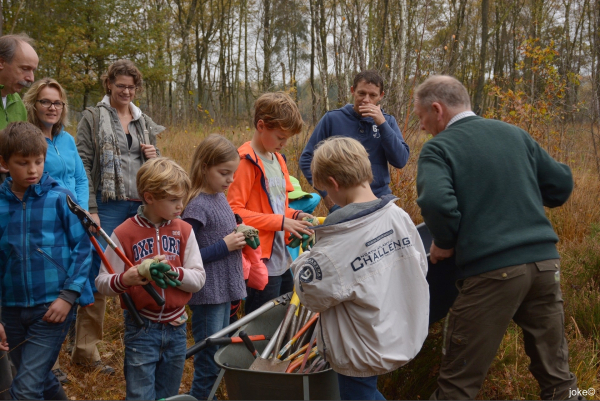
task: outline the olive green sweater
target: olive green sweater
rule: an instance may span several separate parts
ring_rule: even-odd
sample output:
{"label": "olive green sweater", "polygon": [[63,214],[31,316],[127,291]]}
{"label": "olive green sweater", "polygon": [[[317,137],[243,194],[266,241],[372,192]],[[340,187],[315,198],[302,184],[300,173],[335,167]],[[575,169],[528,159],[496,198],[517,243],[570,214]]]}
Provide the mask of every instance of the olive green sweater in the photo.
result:
{"label": "olive green sweater", "polygon": [[417,203],[437,246],[443,249],[455,248],[456,263],[463,271],[464,276],[471,276],[508,266],[555,258],[559,258],[555,245],[558,238],[545,214],[544,206],[557,207],[566,202],[573,188],[572,174],[569,167],[554,160],[531,137],[526,131],[501,121],[472,116],[457,121],[425,144],[419,156],[417,182],[418,198]]}
{"label": "olive green sweater", "polygon": [[[27,121],[27,112],[22,100],[18,93],[14,93],[7,96],[7,104],[6,109],[1,101],[0,103],[0,130],[5,128],[10,122],[21,121]],[[0,84],[0,89],[4,89],[4,86]]]}

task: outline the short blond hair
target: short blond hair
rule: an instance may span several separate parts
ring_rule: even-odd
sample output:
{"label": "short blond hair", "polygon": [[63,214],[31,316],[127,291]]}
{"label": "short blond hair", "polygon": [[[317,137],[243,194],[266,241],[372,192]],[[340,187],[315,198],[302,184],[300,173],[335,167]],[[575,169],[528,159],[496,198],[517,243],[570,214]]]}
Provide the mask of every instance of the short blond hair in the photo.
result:
{"label": "short blond hair", "polygon": [[153,158],[144,163],[138,172],[136,177],[137,189],[139,195],[144,201],[144,194],[149,193],[157,199],[163,199],[172,196],[185,198],[190,188],[190,181],[188,175],[184,169],[171,159],[164,157],[157,158]]}
{"label": "short blond hair", "polygon": [[323,141],[318,144],[311,163],[311,168],[314,186],[321,190],[330,185],[327,178],[332,176],[341,188],[349,188],[354,187],[366,182],[370,184],[373,180],[373,175],[368,154],[363,145],[355,139],[336,136]]}
{"label": "short blond hair", "polygon": [[262,120],[268,129],[279,129],[292,135],[295,135],[301,132],[304,123],[298,107],[292,98],[286,92],[274,92],[261,95],[256,101],[254,105],[254,125],[257,129],[258,120]]}

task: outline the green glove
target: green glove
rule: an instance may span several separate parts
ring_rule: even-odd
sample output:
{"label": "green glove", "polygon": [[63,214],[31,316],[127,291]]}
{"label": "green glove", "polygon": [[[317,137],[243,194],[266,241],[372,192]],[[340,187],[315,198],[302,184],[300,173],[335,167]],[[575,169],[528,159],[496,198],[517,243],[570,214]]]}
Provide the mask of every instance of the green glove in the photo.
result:
{"label": "green glove", "polygon": [[308,241],[313,236],[306,234],[302,234],[302,238],[299,238],[292,234],[291,234],[289,238],[287,239],[290,241],[287,246],[291,248],[297,248],[298,246],[303,245],[301,249],[306,250],[306,246],[304,246],[305,241],[306,242],[308,246]]}
{"label": "green glove", "polygon": [[244,233],[246,243],[253,249],[257,249],[260,244],[259,235],[259,231],[253,227],[241,224],[234,230],[239,233]]}
{"label": "green glove", "polygon": [[160,288],[165,289],[169,286],[175,287],[181,285],[181,282],[177,279],[179,275],[178,272],[172,270],[170,265],[158,259],[146,259],[137,267],[140,274],[147,279],[156,283]]}
{"label": "green glove", "polygon": [[314,246],[315,242],[315,238],[314,234],[309,236],[305,239],[303,234],[302,246],[302,250],[305,251],[310,247],[311,248]]}

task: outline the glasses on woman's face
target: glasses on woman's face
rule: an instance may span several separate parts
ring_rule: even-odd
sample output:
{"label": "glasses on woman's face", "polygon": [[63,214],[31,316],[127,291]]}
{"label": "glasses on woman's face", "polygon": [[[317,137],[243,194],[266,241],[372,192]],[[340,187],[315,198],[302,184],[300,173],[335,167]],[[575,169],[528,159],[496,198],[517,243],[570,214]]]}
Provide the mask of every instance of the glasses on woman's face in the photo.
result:
{"label": "glasses on woman's face", "polygon": [[54,106],[56,110],[64,109],[63,108],[65,104],[65,103],[61,101],[57,101],[53,102],[49,100],[45,99],[41,99],[43,100],[37,100],[37,102],[41,104],[41,106],[48,109],[52,106]]}
{"label": "glasses on woman's face", "polygon": [[137,87],[135,86],[129,86],[121,84],[116,84],[115,86],[118,90],[120,92],[127,90],[132,93],[136,91]]}

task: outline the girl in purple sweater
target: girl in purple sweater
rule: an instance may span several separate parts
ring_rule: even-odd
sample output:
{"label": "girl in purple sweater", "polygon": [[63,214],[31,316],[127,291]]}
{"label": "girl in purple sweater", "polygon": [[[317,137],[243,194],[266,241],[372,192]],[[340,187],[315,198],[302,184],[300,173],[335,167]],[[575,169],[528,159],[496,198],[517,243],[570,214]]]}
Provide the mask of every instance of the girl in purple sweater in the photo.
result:
{"label": "girl in purple sweater", "polygon": [[[194,294],[188,304],[192,312],[192,329],[194,340],[198,343],[229,325],[231,302],[247,297],[242,266],[242,249],[246,244],[243,233],[235,233],[236,220],[224,194],[231,183],[240,161],[238,152],[234,145],[224,137],[216,134],[211,134],[199,144],[194,154],[190,177],[191,177],[192,187],[187,199],[187,205],[182,216],[185,221],[192,225],[200,250],[206,273],[206,283],[200,291]],[[194,356],[194,378],[190,394],[197,399],[207,399],[218,374],[218,367],[214,361],[214,356],[219,346],[205,348]]]}

